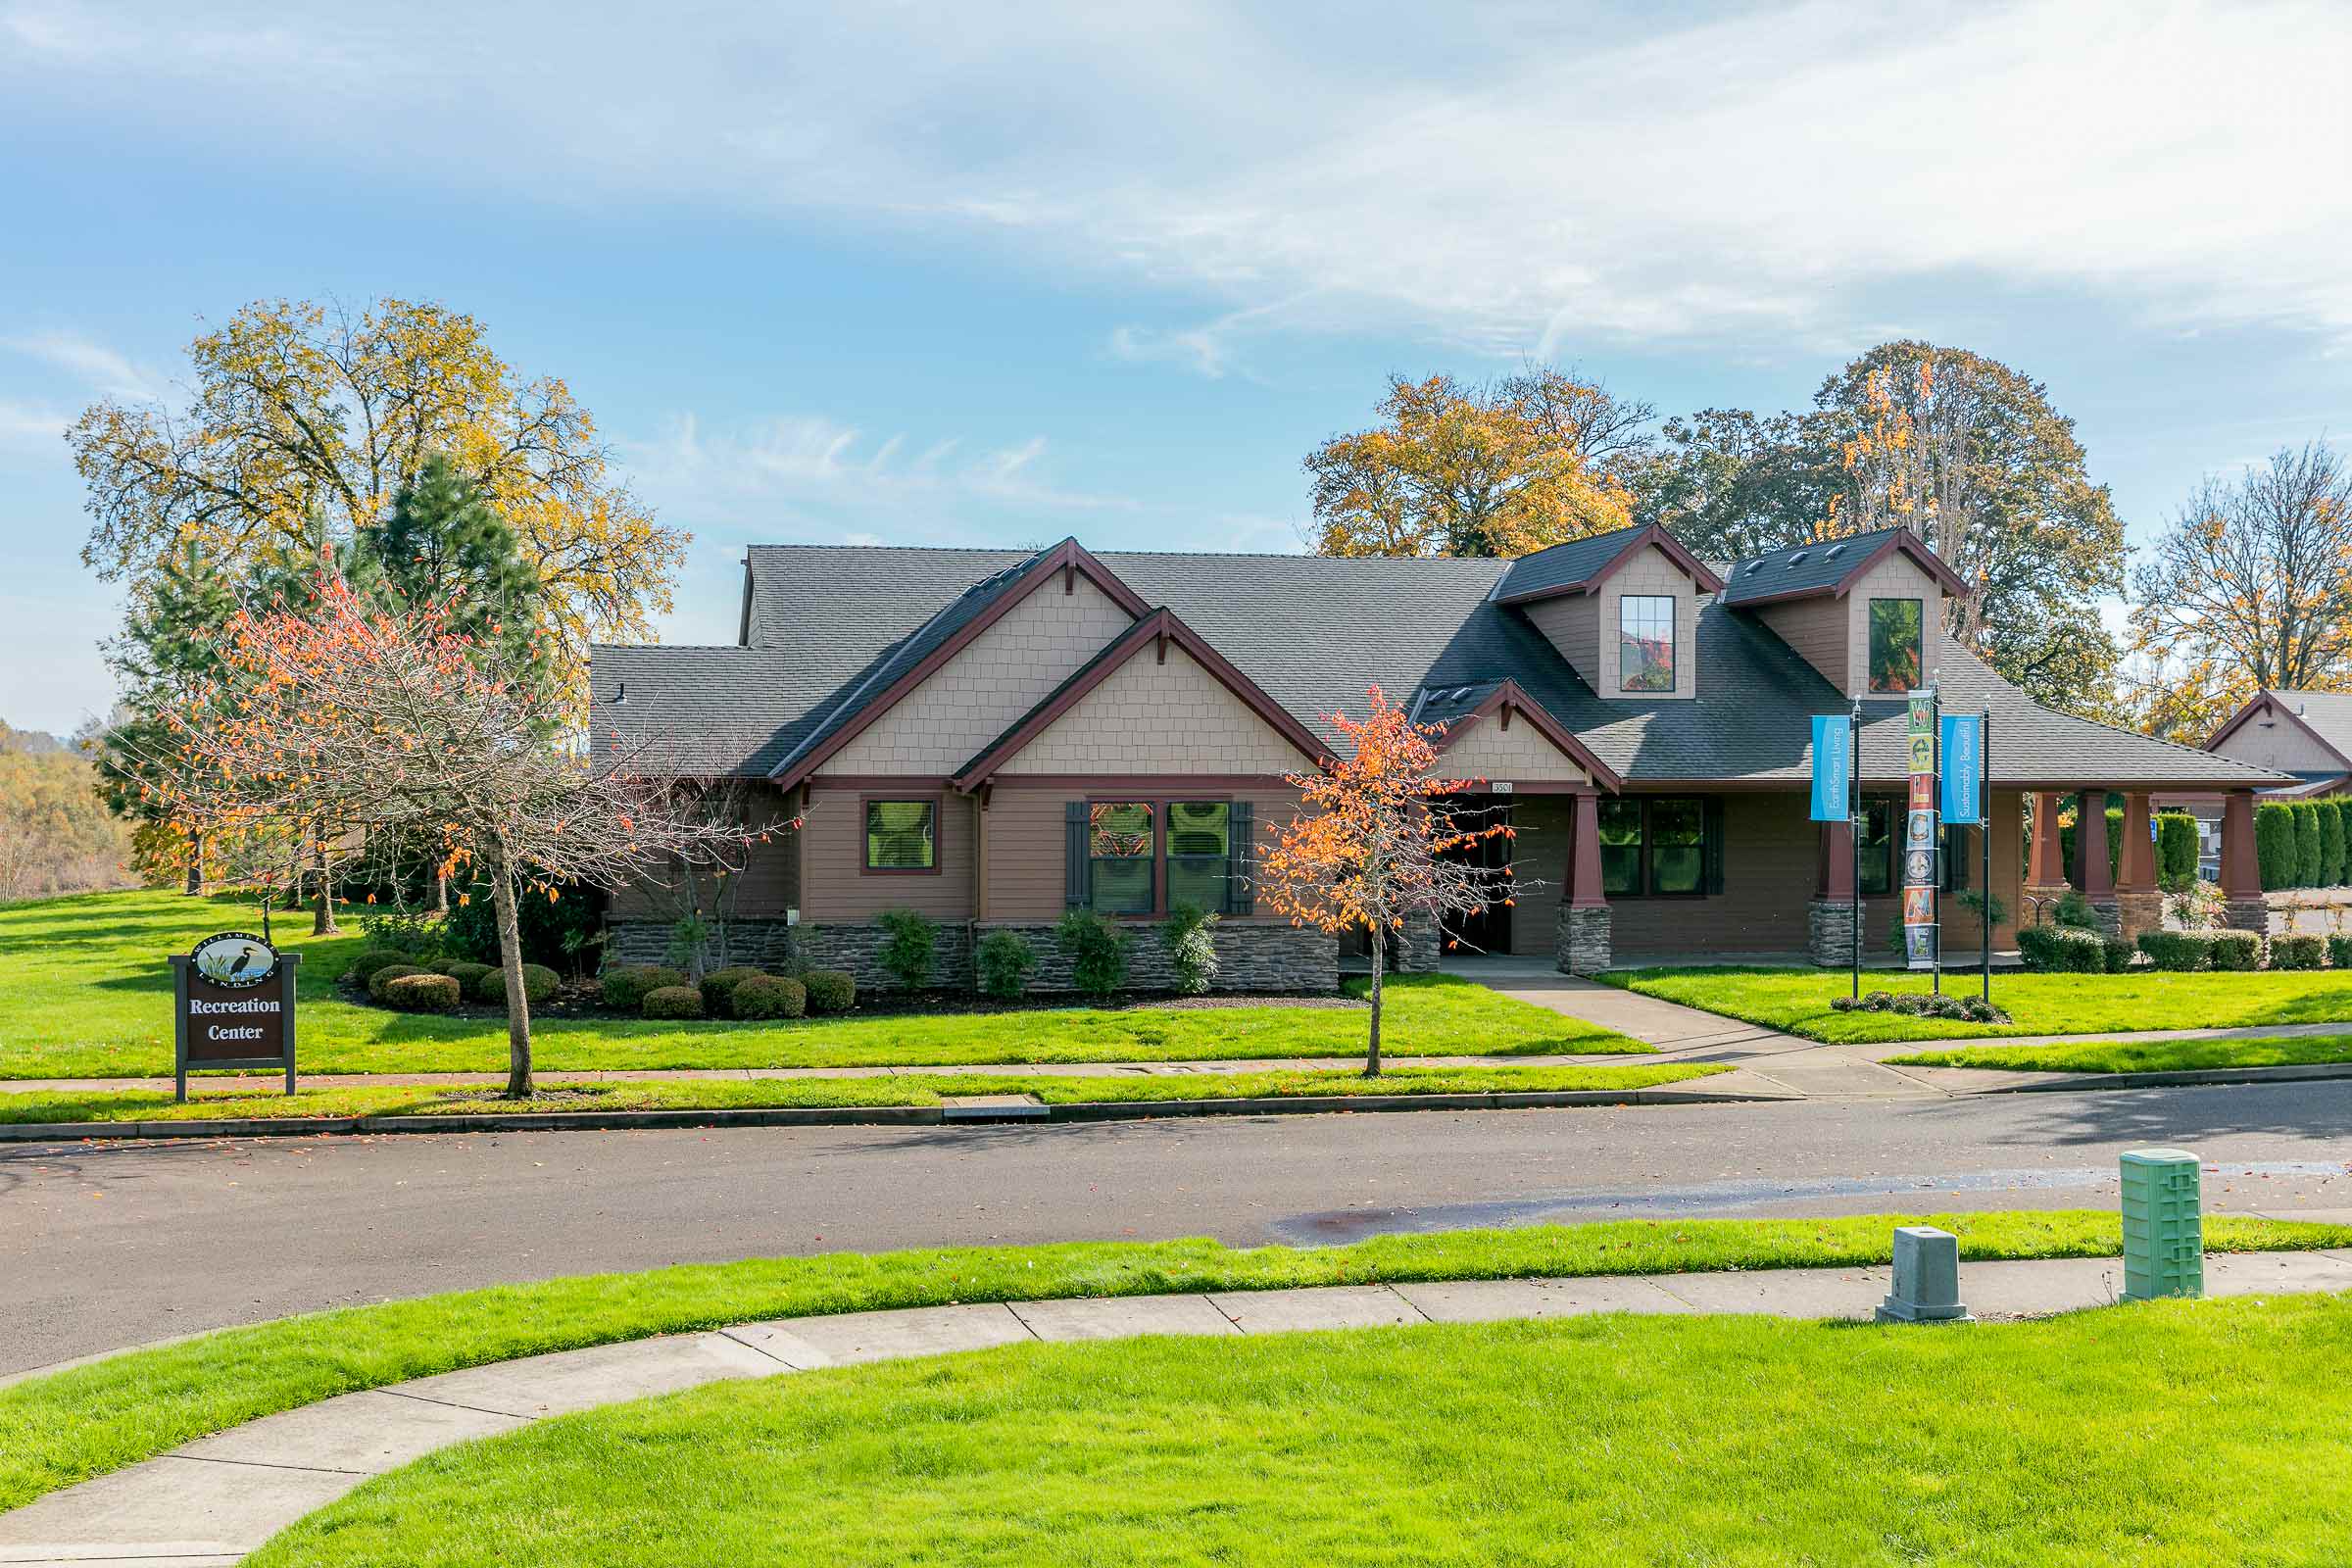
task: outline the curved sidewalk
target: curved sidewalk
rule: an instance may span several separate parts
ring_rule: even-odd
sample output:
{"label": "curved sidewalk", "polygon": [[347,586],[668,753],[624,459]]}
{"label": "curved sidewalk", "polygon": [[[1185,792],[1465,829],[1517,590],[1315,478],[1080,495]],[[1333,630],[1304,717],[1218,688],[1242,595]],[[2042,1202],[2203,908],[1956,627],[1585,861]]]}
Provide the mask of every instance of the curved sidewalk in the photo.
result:
{"label": "curved sidewalk", "polygon": [[[1153,1334],[1235,1335],[1556,1317],[1607,1311],[1676,1314],[1740,1312],[1810,1318],[1867,1318],[1889,1288],[1889,1269],[1883,1267],[1449,1282],[969,1304],[798,1318],[526,1357],[337,1396],[201,1439],[168,1454],[50,1494],[0,1518],[0,1563],[16,1568],[113,1568],[133,1563],[192,1568],[230,1564],[279,1531],[377,1475],[458,1443],[502,1434],[541,1419],[723,1381],[1026,1343],[1115,1339]],[[2118,1258],[1964,1263],[1962,1298],[1979,1316],[2029,1316],[2109,1303],[2122,1282]],[[2204,1261],[2208,1293],[2216,1297],[2352,1290],[2352,1250],[2338,1251],[2213,1254]]]}

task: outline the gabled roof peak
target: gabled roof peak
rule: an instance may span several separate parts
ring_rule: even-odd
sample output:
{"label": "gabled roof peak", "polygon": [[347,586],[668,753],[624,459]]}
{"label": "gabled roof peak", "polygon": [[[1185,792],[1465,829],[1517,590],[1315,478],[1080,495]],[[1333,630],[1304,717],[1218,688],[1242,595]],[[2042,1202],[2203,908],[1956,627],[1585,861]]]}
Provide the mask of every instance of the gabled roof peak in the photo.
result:
{"label": "gabled roof peak", "polygon": [[1879,561],[1895,552],[1907,555],[1937,580],[1946,594],[1963,595],[1971,591],[1968,583],[1942,562],[1921,536],[1905,526],[1807,541],[1740,560],[1730,570],[1722,602],[1734,607],[1830,594],[1842,595]]}
{"label": "gabled roof peak", "polygon": [[1612,575],[1648,548],[1657,548],[1708,593],[1723,589],[1723,580],[1662,525],[1644,523],[1551,546],[1513,561],[1492,593],[1496,603],[1523,604],[1565,595],[1593,592]]}

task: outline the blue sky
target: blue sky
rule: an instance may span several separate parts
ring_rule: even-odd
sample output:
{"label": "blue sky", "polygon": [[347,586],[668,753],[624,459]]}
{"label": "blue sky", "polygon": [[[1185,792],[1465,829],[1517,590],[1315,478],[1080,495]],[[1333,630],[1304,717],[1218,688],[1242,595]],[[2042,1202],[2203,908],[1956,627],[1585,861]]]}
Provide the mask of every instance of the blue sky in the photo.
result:
{"label": "blue sky", "polygon": [[255,297],[429,297],[479,316],[519,369],[562,375],[596,414],[638,493],[696,538],[667,640],[727,640],[741,545],[750,540],[1015,544],[1074,534],[1102,547],[1298,549],[1306,449],[1365,420],[1387,370],[1493,375],[1533,354],[1575,365],[1660,410],[1796,406],[1843,359],[1890,335],[1920,335],[1992,354],[2048,382],[2138,540],[2206,473],[2352,424],[2351,112],[2336,75],[2352,49],[2352,9],[2294,5],[2091,4],[1948,7],[926,5],[747,7],[124,5],[0,0],[0,718],[62,731],[109,700],[97,650],[119,599],[77,564],[85,519],[58,429],[94,397],[170,398],[186,339]]}

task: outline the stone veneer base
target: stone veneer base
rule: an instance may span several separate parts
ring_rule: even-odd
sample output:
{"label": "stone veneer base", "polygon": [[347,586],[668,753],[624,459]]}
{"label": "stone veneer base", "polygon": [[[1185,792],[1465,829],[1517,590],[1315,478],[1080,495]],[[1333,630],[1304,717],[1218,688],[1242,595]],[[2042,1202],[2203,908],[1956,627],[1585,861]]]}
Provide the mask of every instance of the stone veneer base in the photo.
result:
{"label": "stone veneer base", "polygon": [[1825,967],[1849,967],[1853,960],[1852,948],[1854,906],[1850,900],[1816,900],[1808,906],[1808,954],[1815,965]]}
{"label": "stone veneer base", "polygon": [[1558,918],[1556,966],[1563,972],[1580,976],[1599,973],[1613,966],[1613,912],[1607,905],[1561,905]]}

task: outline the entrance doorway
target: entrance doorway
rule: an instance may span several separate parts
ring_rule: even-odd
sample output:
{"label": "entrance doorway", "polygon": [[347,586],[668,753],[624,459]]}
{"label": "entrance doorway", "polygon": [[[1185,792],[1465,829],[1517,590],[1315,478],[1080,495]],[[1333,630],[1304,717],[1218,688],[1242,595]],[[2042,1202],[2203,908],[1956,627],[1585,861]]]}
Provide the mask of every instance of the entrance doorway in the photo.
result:
{"label": "entrance doorway", "polygon": [[[1441,927],[1447,953],[1507,955],[1512,952],[1512,906],[1504,901],[1511,896],[1511,880],[1501,874],[1513,859],[1513,840],[1507,835],[1498,833],[1446,853],[1445,858],[1471,864],[1480,871],[1490,894],[1482,909],[1443,921]],[[1507,802],[1482,796],[1457,803],[1465,827],[1509,826],[1511,808]]]}

